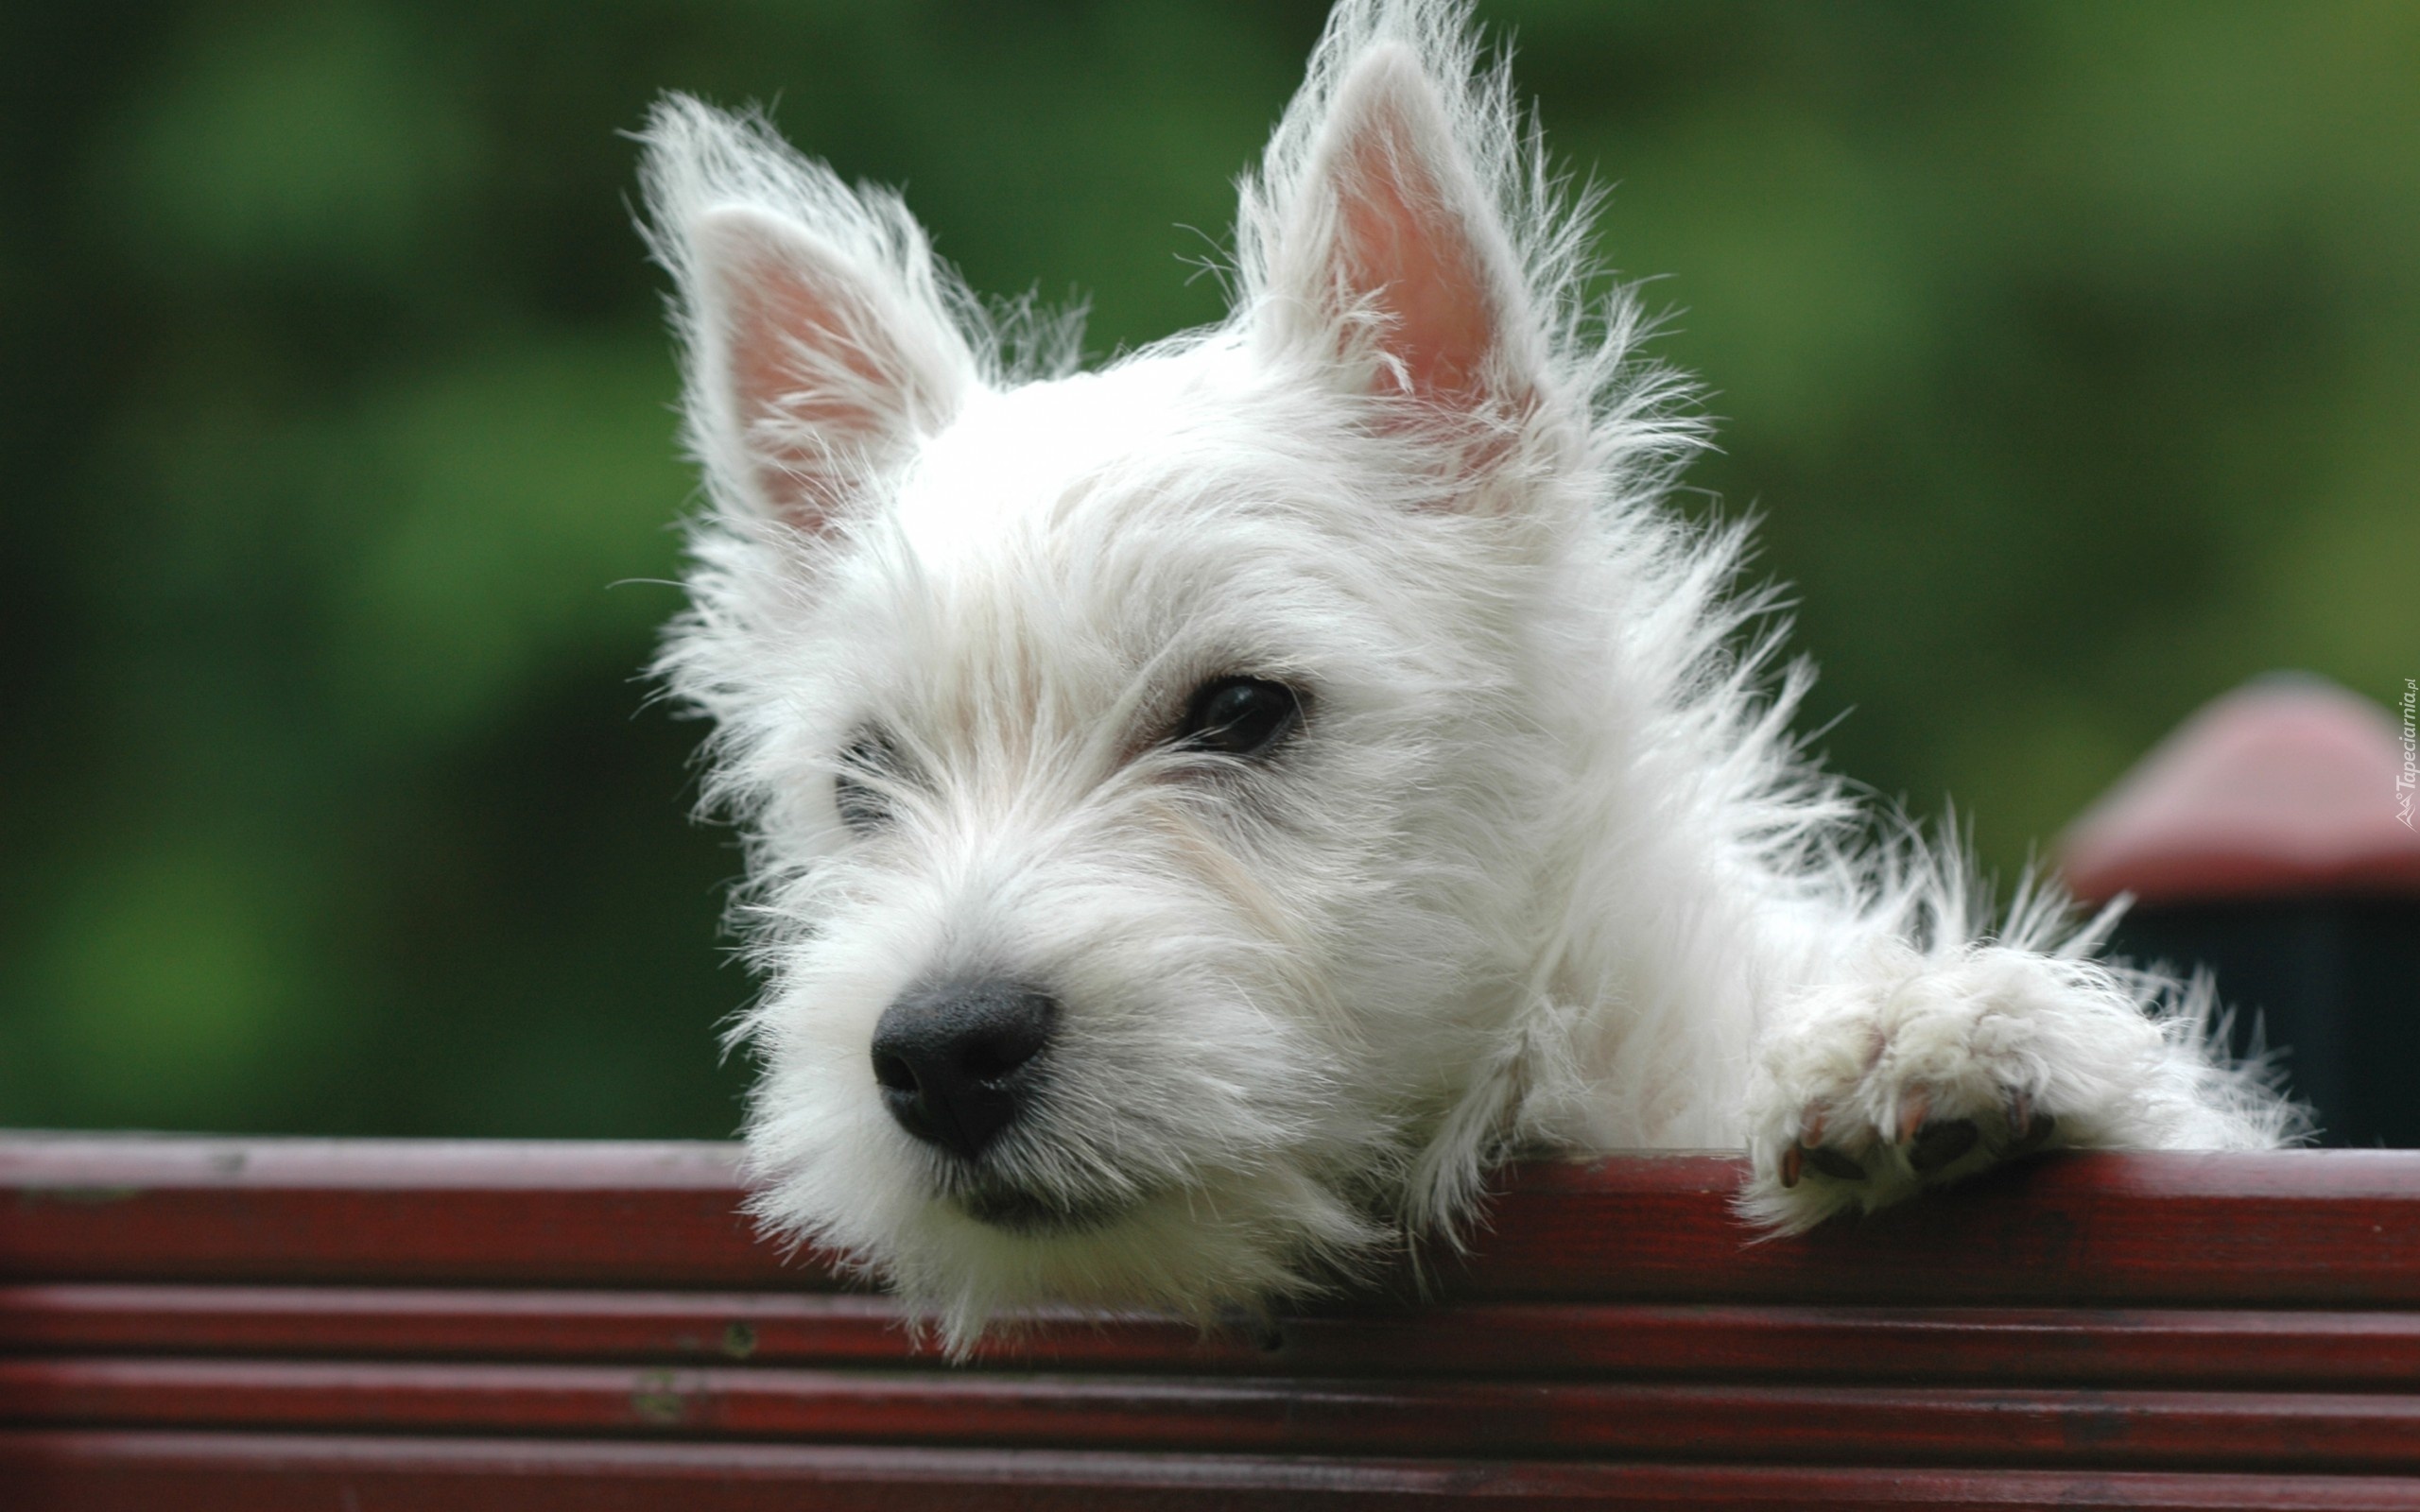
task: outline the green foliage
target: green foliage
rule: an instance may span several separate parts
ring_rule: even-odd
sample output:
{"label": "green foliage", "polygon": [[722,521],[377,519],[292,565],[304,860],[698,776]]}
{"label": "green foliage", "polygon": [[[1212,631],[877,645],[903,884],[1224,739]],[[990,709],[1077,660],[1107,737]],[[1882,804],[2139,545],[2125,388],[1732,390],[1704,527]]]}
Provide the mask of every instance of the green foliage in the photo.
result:
{"label": "green foliage", "polygon": [[[675,599],[676,516],[691,487],[671,447],[672,370],[652,276],[628,226],[632,128],[661,88],[773,102],[788,133],[850,174],[900,184],[978,289],[1089,295],[1098,352],[1213,317],[1232,175],[1254,156],[1317,29],[1314,6],[1219,4],[165,3],[12,9],[0,21],[8,216],[0,221],[1,439],[10,481],[0,522],[0,1123],[420,1133],[722,1135],[745,1070],[717,1063],[715,1026],[749,991],[717,930],[728,837],[687,822],[693,730],[650,706],[636,674]],[[2004,875],[2189,708],[2257,671],[2303,665],[2380,696],[2420,668],[2420,10],[2392,3],[1933,4],[1538,0],[1494,5],[1562,155],[1619,185],[1602,222],[1608,251],[1677,314],[1662,350],[1713,386],[1726,449],[1696,470],[1693,507],[1764,515],[1763,571],[1799,585],[1805,644],[1826,664],[1815,718],[1840,765],[1929,816],[1953,794]]]}

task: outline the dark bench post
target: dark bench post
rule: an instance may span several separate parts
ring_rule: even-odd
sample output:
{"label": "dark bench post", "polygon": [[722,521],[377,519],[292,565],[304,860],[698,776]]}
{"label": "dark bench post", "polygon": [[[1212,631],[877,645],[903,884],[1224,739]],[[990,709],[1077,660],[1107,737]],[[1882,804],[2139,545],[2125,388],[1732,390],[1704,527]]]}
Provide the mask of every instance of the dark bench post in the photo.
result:
{"label": "dark bench post", "polygon": [[2071,828],[2061,848],[2070,887],[2092,903],[2129,894],[2136,901],[2117,933],[2114,953],[2135,961],[2210,971],[2223,1001],[2238,1009],[2234,1047],[2239,1056],[2256,1048],[2256,1027],[2280,1052],[2294,1092],[2314,1107],[2328,1145],[2420,1147],[2420,834],[2409,827],[2407,726],[2386,711],[2334,685],[2303,677],[2261,679],[2207,706],[2157,747]]}

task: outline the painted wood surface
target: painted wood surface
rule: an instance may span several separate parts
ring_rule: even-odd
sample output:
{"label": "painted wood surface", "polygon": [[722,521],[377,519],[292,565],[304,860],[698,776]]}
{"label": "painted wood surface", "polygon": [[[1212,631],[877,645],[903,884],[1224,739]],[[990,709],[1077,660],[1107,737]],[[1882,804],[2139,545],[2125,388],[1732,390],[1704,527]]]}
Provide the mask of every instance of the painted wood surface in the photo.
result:
{"label": "painted wood surface", "polygon": [[2407,1512],[2420,1504],[2420,1481],[2404,1478],[1632,1463],[1126,1454],[1056,1451],[928,1450],[788,1445],[643,1444],[358,1436],[0,1431],[0,1481],[20,1492],[19,1506],[97,1512],[1176,1512],[1280,1507],[1306,1512],[1395,1512],[1415,1507],[1563,1512],[1599,1507],[1723,1508],[1737,1512],[1788,1512],[1879,1507],[1900,1512],[2009,1512],[2017,1508],[2160,1509],[2164,1512]]}
{"label": "painted wood surface", "polygon": [[[2229,1154],[2089,1154],[2039,1160],[1871,1218],[1835,1223],[1789,1240],[1758,1242],[1730,1212],[1742,1167],[1731,1155],[1651,1155],[1522,1167],[1503,1179],[1471,1265],[1431,1262],[1452,1295],[1506,1299],[1656,1297],[1899,1302],[1944,1300],[2420,1305],[2420,1151],[2344,1150]],[[127,1135],[0,1138],[0,1278],[810,1287],[838,1284],[828,1263],[759,1243],[741,1212],[732,1148],[723,1145],[194,1140]]]}
{"label": "painted wood surface", "polygon": [[[1489,1371],[1552,1380],[1567,1376],[2273,1386],[2420,1387],[2420,1313],[2306,1310],[1876,1307],[1660,1303],[1443,1303],[1406,1308],[1339,1305],[1276,1319],[1269,1332],[1201,1333],[1181,1323],[1105,1319],[1072,1310],[1043,1315],[1021,1340],[982,1350],[976,1363],[1086,1371],[1167,1368],[1198,1373],[1426,1376]],[[942,1365],[887,1298],[860,1294],[460,1289],[52,1282],[0,1286],[0,1354],[145,1354],[725,1365]]]}
{"label": "painted wood surface", "polygon": [[1331,1300],[1226,1333],[1063,1310],[960,1366],[943,1361],[886,1297],[849,1288],[820,1256],[788,1258],[752,1234],[729,1147],[0,1136],[0,1503],[11,1507],[1139,1507],[1488,1505],[2420,1507],[2420,1153],[2073,1156],[2038,1161],[1891,1215],[1762,1241],[1730,1214],[1741,1167],[1729,1156],[1653,1154],[1510,1172],[1470,1258],[1426,1257],[1432,1292]]}

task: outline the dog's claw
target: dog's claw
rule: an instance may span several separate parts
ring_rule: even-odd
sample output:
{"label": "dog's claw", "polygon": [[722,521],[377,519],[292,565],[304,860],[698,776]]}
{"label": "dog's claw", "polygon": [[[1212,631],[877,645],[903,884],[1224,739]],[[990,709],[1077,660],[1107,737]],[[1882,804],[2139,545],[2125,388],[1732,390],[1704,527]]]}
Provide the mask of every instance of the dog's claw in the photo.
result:
{"label": "dog's claw", "polygon": [[1804,1148],[1804,1161],[1824,1177],[1844,1181],[1860,1181],[1866,1178],[1866,1170],[1856,1160],[1834,1148],[1820,1145]]}
{"label": "dog's claw", "polygon": [[2055,1131],[2057,1121],[2053,1115],[2036,1112],[2031,1114],[2024,1132],[2014,1140],[2009,1148],[2010,1155],[2031,1153],[2046,1144]]}
{"label": "dog's claw", "polygon": [[1802,1172],[1802,1150],[1799,1144],[1793,1143],[1783,1154],[1780,1163],[1780,1179],[1784,1188],[1793,1188],[1800,1182]]}
{"label": "dog's claw", "polygon": [[1980,1130],[1972,1120],[1961,1119],[1926,1125],[1914,1135],[1908,1151],[1910,1165],[1918,1172],[1931,1172],[1946,1166],[1970,1152],[1980,1140]]}
{"label": "dog's claw", "polygon": [[1926,1123],[1930,1108],[1929,1096],[1919,1090],[1911,1094],[1904,1101],[1898,1124],[1896,1143],[1904,1146],[1916,1138]]}

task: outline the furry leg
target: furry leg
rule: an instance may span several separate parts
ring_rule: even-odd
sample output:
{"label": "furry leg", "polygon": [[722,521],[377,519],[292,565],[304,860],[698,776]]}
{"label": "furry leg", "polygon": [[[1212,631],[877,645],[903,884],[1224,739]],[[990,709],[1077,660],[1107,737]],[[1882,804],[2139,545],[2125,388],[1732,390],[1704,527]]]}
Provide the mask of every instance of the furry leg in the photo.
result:
{"label": "furry leg", "polygon": [[2221,1149],[2273,1146],[2290,1131],[2294,1109],[2264,1090],[2256,1069],[2227,1069],[2209,1046],[2207,989],[2179,990],[2173,984],[2078,958],[1993,944],[1928,952],[1893,939],[1875,945],[1840,979],[1804,991],[1788,1004],[1758,1045],[1745,1112],[1754,1176],[1739,1203],[1745,1215],[1776,1230],[1794,1231],[1850,1208],[1871,1211],[2035,1150],[2052,1147]]}

